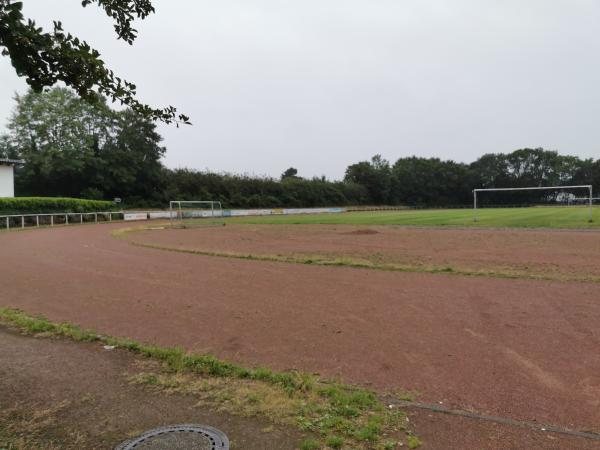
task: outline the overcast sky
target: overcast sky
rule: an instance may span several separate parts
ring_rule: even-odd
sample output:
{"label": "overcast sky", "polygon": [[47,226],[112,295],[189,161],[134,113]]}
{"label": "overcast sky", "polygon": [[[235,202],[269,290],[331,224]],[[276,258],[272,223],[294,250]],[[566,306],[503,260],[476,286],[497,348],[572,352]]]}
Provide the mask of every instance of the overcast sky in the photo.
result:
{"label": "overcast sky", "polygon": [[[505,152],[524,147],[543,147],[583,157],[600,158],[600,1],[588,0],[153,0],[157,13],[135,24],[140,34],[132,47],[116,39],[110,19],[96,6],[81,7],[78,0],[25,0],[25,14],[47,28],[53,18],[62,20],[64,28],[85,39],[102,53],[103,58],[117,74],[137,84],[139,99],[155,106],[173,105],[190,116],[194,126],[159,126],[167,147],[166,166],[279,176],[288,166],[298,167],[300,175],[341,178],[347,165],[380,153],[392,162],[401,156],[431,156],[469,162],[486,152]],[[27,90],[24,81],[16,76],[7,57],[0,57],[0,116],[4,123],[13,107],[13,93]]]}

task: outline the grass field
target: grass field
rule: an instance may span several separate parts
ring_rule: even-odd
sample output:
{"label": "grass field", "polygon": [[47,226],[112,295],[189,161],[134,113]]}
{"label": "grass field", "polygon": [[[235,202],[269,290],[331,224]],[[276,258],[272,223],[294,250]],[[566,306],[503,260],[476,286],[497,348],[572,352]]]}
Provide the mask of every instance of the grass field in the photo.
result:
{"label": "grass field", "polygon": [[380,211],[350,212],[342,214],[330,214],[250,217],[228,219],[236,223],[263,224],[341,224],[364,225],[442,226],[479,227],[512,227],[535,228],[600,228],[600,207],[593,207],[593,223],[588,221],[589,210],[584,207],[532,207],[530,208],[504,208],[482,209],[478,210],[478,222],[473,222],[473,211],[469,209]]}

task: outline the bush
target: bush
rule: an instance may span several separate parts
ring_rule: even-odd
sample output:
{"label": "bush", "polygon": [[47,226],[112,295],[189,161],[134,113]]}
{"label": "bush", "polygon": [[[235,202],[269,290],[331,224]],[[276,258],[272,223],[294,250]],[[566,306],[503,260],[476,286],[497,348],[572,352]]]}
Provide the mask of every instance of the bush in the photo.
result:
{"label": "bush", "polygon": [[103,201],[72,198],[36,197],[18,197],[14,198],[0,198],[0,215],[21,214],[32,214],[74,212],[89,212],[112,211],[119,209],[117,205],[110,201]]}
{"label": "bush", "polygon": [[[368,191],[364,186],[349,182],[332,182],[322,178],[305,179],[297,177],[291,177],[285,178],[281,181],[272,178],[243,175],[219,174],[185,169],[165,170],[163,174],[167,188],[164,196],[163,203],[175,198],[220,200],[225,208],[271,208],[341,206],[366,204],[368,200]],[[126,198],[128,206],[138,206],[135,199]]]}

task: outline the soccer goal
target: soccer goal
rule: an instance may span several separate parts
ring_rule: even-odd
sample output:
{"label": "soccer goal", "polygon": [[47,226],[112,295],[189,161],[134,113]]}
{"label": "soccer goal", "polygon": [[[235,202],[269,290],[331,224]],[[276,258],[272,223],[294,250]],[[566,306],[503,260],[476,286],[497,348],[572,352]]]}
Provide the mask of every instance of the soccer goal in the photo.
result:
{"label": "soccer goal", "polygon": [[169,214],[172,227],[186,228],[196,226],[224,225],[224,216],[221,201],[185,201],[179,200],[177,201],[170,201],[169,208]]}
{"label": "soccer goal", "polygon": [[592,222],[593,214],[593,192],[592,185],[578,185],[574,186],[559,186],[537,187],[507,188],[489,188],[473,189],[473,220],[477,222],[478,198],[478,193],[490,192],[513,191],[521,191],[544,190],[552,191],[579,190],[584,189],[588,191],[589,195],[585,198],[589,211],[589,222]]}

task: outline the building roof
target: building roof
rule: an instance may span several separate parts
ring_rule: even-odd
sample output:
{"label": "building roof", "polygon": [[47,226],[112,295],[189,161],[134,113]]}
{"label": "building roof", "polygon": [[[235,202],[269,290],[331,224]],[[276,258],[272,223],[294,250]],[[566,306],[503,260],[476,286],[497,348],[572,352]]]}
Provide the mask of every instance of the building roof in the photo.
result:
{"label": "building roof", "polygon": [[23,164],[26,162],[23,160],[12,159],[6,158],[0,158],[0,165],[18,165]]}

